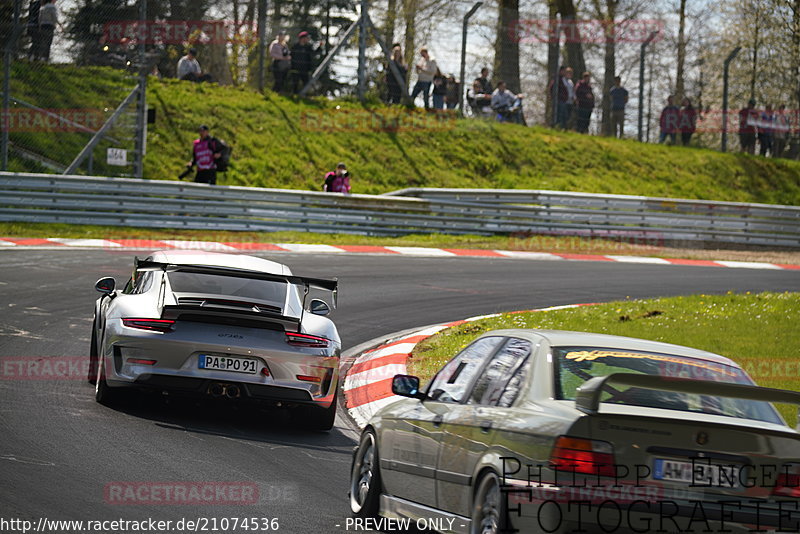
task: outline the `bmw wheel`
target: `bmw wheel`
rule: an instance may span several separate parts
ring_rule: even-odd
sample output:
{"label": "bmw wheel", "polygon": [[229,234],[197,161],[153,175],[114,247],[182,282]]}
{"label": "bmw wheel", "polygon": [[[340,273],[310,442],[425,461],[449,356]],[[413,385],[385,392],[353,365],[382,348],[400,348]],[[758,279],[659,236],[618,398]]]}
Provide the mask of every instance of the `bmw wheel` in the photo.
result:
{"label": "bmw wheel", "polygon": [[379,460],[375,434],[371,429],[363,434],[354,458],[351,474],[350,492],[350,503],[353,514],[357,517],[377,517],[379,509],[379,500],[381,489],[381,484],[379,468]]}
{"label": "bmw wheel", "polygon": [[504,519],[504,511],[498,476],[493,472],[488,472],[481,480],[476,491],[473,504],[471,530],[471,534],[498,534],[505,531],[502,524]]}

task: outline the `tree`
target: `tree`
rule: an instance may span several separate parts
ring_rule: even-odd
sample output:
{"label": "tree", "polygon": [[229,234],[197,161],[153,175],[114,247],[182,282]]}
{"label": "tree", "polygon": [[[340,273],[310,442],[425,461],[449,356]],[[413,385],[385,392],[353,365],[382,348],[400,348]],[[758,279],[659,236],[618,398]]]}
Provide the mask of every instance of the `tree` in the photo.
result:
{"label": "tree", "polygon": [[519,20],[519,0],[499,0],[499,6],[497,32],[495,52],[495,79],[505,81],[509,89],[513,92],[520,92],[519,47],[519,38],[517,27]]}

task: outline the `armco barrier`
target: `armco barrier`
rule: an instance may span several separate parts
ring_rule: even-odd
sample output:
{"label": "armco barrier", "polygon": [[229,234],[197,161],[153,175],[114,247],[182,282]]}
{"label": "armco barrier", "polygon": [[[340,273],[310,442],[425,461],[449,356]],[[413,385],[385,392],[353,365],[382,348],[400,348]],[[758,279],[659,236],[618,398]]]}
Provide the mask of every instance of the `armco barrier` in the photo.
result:
{"label": "armco barrier", "polygon": [[131,179],[18,173],[0,173],[0,221],[61,223],[212,230],[259,231],[292,230],[386,236],[427,233],[495,235],[500,234],[530,234],[573,235],[646,240],[651,242],[686,241],[800,247],[800,207],[668,199],[629,196],[521,190],[473,190],[409,189],[384,195],[345,195],[316,192]]}

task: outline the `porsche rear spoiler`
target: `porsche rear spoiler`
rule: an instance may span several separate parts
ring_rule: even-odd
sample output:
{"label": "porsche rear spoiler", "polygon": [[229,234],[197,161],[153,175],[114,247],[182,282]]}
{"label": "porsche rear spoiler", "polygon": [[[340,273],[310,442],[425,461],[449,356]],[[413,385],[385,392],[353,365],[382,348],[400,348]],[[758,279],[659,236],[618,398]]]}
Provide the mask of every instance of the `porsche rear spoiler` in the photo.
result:
{"label": "porsche rear spoiler", "polygon": [[284,275],[267,273],[256,271],[226,267],[198,265],[190,265],[160,262],[135,258],[135,271],[160,270],[167,272],[185,272],[203,274],[208,274],[282,282],[303,286],[307,288],[313,287],[334,293],[334,299],[338,288],[338,279],[324,279],[291,275]]}
{"label": "porsche rear spoiler", "polygon": [[[227,276],[277,282],[283,282],[303,287],[303,300],[300,318],[288,317],[278,314],[264,314],[238,311],[212,312],[219,316],[237,316],[246,315],[253,319],[263,321],[273,321],[286,328],[296,329],[297,333],[301,331],[301,326],[306,304],[305,300],[311,287],[332,292],[333,307],[336,308],[338,297],[338,280],[266,273],[257,271],[227,267],[199,265],[191,265],[142,260],[137,257],[134,262],[134,272],[153,271],[178,272]],[[197,307],[177,306],[163,306],[163,292],[162,291],[160,307],[165,314],[176,315],[182,313],[197,312]],[[210,315],[212,311],[202,313]]]}
{"label": "porsche rear spoiler", "polygon": [[[599,412],[600,398],[605,386],[611,383],[621,385],[666,391],[707,395],[770,402],[793,404],[800,406],[800,392],[748,385],[698,380],[685,378],[627,373],[614,373],[603,377],[594,377],[583,384],[577,389],[575,403],[578,410],[588,414],[595,414]],[[800,416],[796,429],[800,432]]]}

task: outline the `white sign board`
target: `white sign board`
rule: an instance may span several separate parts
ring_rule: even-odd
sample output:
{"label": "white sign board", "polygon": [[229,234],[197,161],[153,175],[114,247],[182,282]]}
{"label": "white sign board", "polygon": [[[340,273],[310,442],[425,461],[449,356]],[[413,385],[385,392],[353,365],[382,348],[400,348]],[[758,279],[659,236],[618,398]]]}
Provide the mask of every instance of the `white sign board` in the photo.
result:
{"label": "white sign board", "polygon": [[115,148],[107,148],[107,165],[123,166],[127,166],[127,150],[123,149]]}

